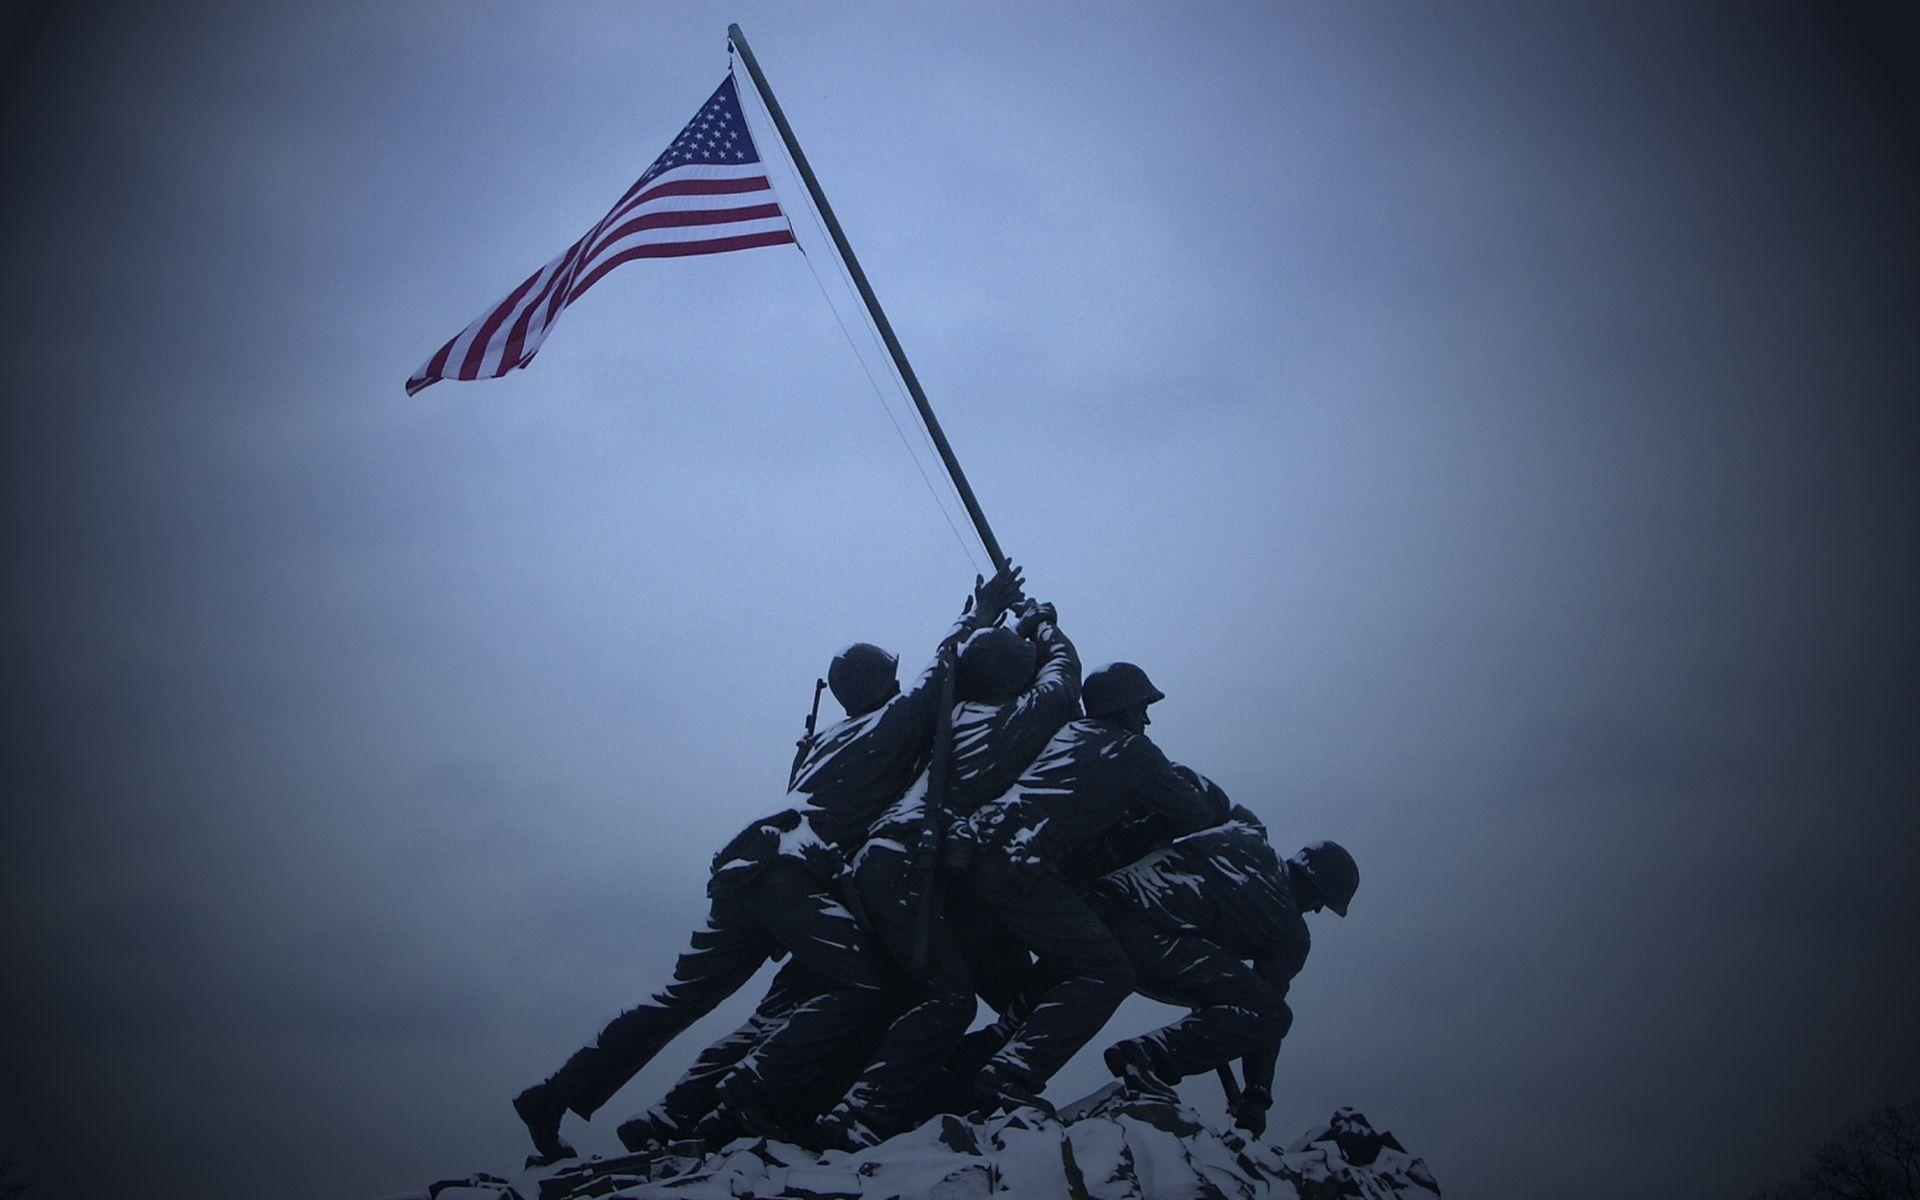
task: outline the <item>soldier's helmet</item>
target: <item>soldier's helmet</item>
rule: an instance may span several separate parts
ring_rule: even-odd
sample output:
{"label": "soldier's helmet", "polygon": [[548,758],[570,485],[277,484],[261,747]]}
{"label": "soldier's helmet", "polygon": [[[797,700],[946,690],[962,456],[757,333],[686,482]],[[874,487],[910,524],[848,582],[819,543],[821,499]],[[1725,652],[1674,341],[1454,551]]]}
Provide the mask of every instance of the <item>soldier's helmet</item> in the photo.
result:
{"label": "soldier's helmet", "polygon": [[1358,865],[1349,852],[1335,841],[1319,841],[1305,847],[1290,860],[1298,865],[1313,883],[1329,908],[1344,918],[1359,881]]}
{"label": "soldier's helmet", "polygon": [[1165,698],[1164,694],[1155,687],[1141,668],[1129,662],[1114,662],[1097,668],[1085,676],[1082,689],[1082,702],[1089,717],[1108,716],[1141,703],[1151,704]]}
{"label": "soldier's helmet", "polygon": [[1034,679],[1039,650],[1034,643],[1005,627],[991,627],[974,632],[960,648],[956,674],[956,695],[959,700],[997,703],[1012,699],[1028,688]]}
{"label": "soldier's helmet", "polygon": [[897,657],[873,644],[860,642],[847,647],[833,658],[828,673],[828,684],[835,698],[851,717],[876,709],[898,692]]}

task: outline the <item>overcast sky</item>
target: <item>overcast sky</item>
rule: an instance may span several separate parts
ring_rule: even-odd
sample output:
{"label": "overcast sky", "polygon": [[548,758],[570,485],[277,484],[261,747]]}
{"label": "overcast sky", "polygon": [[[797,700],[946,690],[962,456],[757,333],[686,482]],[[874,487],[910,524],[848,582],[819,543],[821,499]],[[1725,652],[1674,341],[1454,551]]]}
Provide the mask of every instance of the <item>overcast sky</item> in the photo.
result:
{"label": "overcast sky", "polygon": [[[1876,7],[1839,19],[1731,6],[804,6],[16,5],[6,9],[0,247],[7,805],[0,823],[0,1131],[57,1195],[364,1197],[519,1161],[524,1135],[507,1102],[660,981],[703,910],[707,856],[746,820],[776,806],[815,677],[845,642],[877,640],[919,665],[975,573],[842,334],[819,245],[623,267],[567,313],[529,371],[402,395],[425,356],[597,220],[723,78],[728,20],[744,24],[1000,535],[1091,664],[1130,658],[1163,688],[1154,737],[1266,818],[1283,851],[1329,836],[1354,850],[1364,881],[1347,921],[1320,914],[1281,1063],[1272,1131],[1284,1140],[1349,1104],[1398,1134],[1454,1196],[1734,1196],[1783,1175],[1842,1119],[1920,1088],[1916,975],[1916,396],[1920,394],[1920,187],[1909,27]],[[673,1046],[575,1138],[594,1152],[757,998],[763,979]],[[1135,1000],[1054,1085],[1066,1099],[1101,1080],[1097,1049],[1166,1015]],[[1184,1093],[1217,1114],[1217,1087],[1196,1078]]]}

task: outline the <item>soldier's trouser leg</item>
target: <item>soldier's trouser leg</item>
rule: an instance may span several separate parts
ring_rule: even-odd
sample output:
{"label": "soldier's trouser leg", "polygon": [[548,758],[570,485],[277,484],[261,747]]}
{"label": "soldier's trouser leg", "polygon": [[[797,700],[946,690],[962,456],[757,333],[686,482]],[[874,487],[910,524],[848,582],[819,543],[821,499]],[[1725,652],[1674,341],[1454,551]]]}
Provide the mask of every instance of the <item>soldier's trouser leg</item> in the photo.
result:
{"label": "soldier's trouser leg", "polygon": [[1096,914],[1054,870],[1043,865],[1016,863],[996,853],[978,858],[969,877],[969,890],[1037,959],[1036,968],[1059,980],[1036,996],[1033,1009],[1005,1048],[988,1065],[1019,1077],[1037,1090],[1095,1035],[1135,987],[1136,975],[1123,949]]}
{"label": "soldier's trouser leg", "polygon": [[904,1127],[915,1127],[938,1114],[964,1115],[977,1107],[979,1101],[971,1088],[981,1069],[1008,1043],[1018,1024],[1003,1017],[990,1024],[964,1034],[941,1069],[913,1091],[899,1113],[897,1123]]}
{"label": "soldier's trouser leg", "polygon": [[1035,970],[1029,950],[1002,927],[987,908],[972,901],[963,883],[955,882],[951,889],[958,901],[943,906],[947,925],[971,970],[979,998],[1004,1019],[1012,1011],[1023,1017],[1028,1008],[1021,1007],[1023,993],[1045,989],[1041,974]]}
{"label": "soldier's trouser leg", "polygon": [[575,1053],[548,1081],[575,1113],[588,1118],[674,1038],[747,982],[777,947],[748,907],[731,898],[713,902],[706,927],[692,935],[690,948],[678,958],[671,982],[647,1001],[618,1015],[601,1031],[594,1043]]}
{"label": "soldier's trouser leg", "polygon": [[[971,1022],[975,1008],[972,976],[944,921],[936,913],[928,949],[928,971],[917,979],[896,972],[906,990],[904,1012],[897,1008],[869,1061],[836,1110],[843,1116],[853,1116],[879,1132],[891,1132],[899,1123],[902,1109],[912,1092],[940,1069]],[[918,914],[911,900],[911,866],[906,856],[874,845],[862,857],[854,879],[863,906],[887,952],[901,965],[911,958]]]}
{"label": "soldier's trouser leg", "polygon": [[798,865],[781,861],[766,869],[742,895],[769,936],[787,948],[814,980],[815,994],[793,1009],[776,1029],[748,1054],[740,1066],[769,1105],[790,1111],[840,1066],[851,1043],[869,1036],[892,1003],[888,967],[850,911],[821,882]]}
{"label": "soldier's trouser leg", "polygon": [[983,907],[974,903],[961,921],[958,932],[978,985],[980,997],[997,1010],[994,1022],[963,1035],[939,1073],[916,1091],[905,1115],[904,1125],[915,1126],[940,1113],[965,1114],[978,1104],[971,1085],[982,1068],[1008,1043],[1033,1008],[1034,1000],[1060,980],[1034,967],[1024,946],[1012,941],[997,923],[989,921]]}
{"label": "soldier's trouser leg", "polygon": [[692,1066],[648,1113],[655,1127],[682,1136],[689,1135],[695,1126],[719,1105],[719,1081],[743,1061],[751,1051],[784,1024],[793,1011],[816,994],[818,984],[811,972],[799,962],[789,962],[775,977],[768,992],[747,1022],[703,1051]]}
{"label": "soldier's trouser leg", "polygon": [[1292,1020],[1282,994],[1235,955],[1201,936],[1170,930],[1139,911],[1119,906],[1099,907],[1138,972],[1138,990],[1153,999],[1191,1009],[1187,1016],[1150,1034],[1128,1039],[1152,1065],[1154,1075],[1170,1083],[1202,1073],[1282,1040]]}

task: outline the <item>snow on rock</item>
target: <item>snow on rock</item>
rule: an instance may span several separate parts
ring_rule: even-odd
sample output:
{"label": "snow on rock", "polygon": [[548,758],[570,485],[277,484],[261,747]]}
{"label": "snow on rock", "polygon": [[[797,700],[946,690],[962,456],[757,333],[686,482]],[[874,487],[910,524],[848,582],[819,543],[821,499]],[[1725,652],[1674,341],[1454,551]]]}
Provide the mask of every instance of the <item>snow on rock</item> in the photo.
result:
{"label": "snow on rock", "polygon": [[1440,1194],[1422,1160],[1410,1156],[1391,1133],[1374,1130],[1361,1114],[1345,1107],[1287,1148],[1210,1130],[1188,1109],[1159,1098],[1112,1090],[1056,1120],[1030,1109],[972,1121],[945,1115],[864,1151],[818,1155],[788,1144],[745,1139],[709,1156],[630,1156],[565,1163],[510,1180],[483,1174],[443,1181],[411,1196],[416,1200],[840,1200],[983,1200],[995,1196],[1056,1200],[1427,1200]]}

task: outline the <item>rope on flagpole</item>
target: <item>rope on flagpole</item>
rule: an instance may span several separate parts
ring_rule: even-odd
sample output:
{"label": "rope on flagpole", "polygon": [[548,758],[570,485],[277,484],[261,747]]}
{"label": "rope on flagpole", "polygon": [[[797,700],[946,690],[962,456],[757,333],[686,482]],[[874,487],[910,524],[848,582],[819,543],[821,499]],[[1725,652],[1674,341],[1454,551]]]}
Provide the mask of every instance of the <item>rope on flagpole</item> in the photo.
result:
{"label": "rope on flagpole", "polygon": [[747,69],[759,96],[832,239],[834,245],[875,324],[986,551],[999,572],[1009,569],[1009,563],[998,543],[911,366],[817,180],[737,23],[728,27],[729,38]]}
{"label": "rope on flagpole", "polygon": [[[887,352],[883,338],[871,312],[862,304],[857,304],[861,324],[870,345],[891,367],[892,361]],[[836,255],[829,255],[837,279],[848,293],[858,302],[858,289],[845,263]],[[884,372],[893,396],[911,405],[912,397],[896,366]],[[940,454],[923,422],[911,421],[918,434],[918,444],[937,458]],[[813,228],[824,236],[827,230],[816,211],[807,206],[809,220]],[[957,500],[962,499],[952,479],[948,477],[946,493]],[[803,255],[807,254],[804,244],[797,243]],[[856,355],[861,355],[859,345],[852,345]],[[853,341],[850,331],[847,335],[851,345]],[[940,501],[946,512],[944,496]],[[909,444],[909,454],[916,453]],[[846,332],[844,320],[841,327]]]}
{"label": "rope on flagpole", "polygon": [[[961,533],[947,498],[961,499],[950,478],[946,495],[935,485],[923,459],[911,439],[872,366],[820,272],[814,255],[808,253],[806,242],[796,238],[796,244],[817,287],[868,381],[870,391],[895,431],[947,527],[976,573],[985,573],[967,538]],[[863,324],[872,348],[885,354],[885,347],[870,313],[859,304]],[[858,292],[844,264],[837,255],[829,255],[836,267],[837,281],[858,302]],[[829,234],[812,205],[802,205],[812,229],[824,239]],[[896,370],[885,374],[897,399],[912,401]],[[919,431],[921,444],[927,451],[938,453],[923,424],[911,422]],[[741,104],[742,117],[756,125],[751,105]],[[791,223],[794,205],[783,205]],[[756,131],[756,144],[766,146],[766,140]]]}
{"label": "rope on flagpole", "polygon": [[920,456],[915,450],[892,406],[888,404],[877,380],[813,264],[812,257],[801,248],[810,273],[867,378],[873,394],[902,443],[942,517],[963,553],[977,573],[985,573],[954,519],[950,509],[933,482]]}

